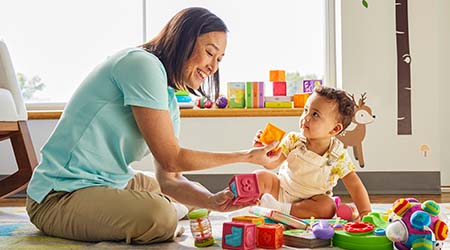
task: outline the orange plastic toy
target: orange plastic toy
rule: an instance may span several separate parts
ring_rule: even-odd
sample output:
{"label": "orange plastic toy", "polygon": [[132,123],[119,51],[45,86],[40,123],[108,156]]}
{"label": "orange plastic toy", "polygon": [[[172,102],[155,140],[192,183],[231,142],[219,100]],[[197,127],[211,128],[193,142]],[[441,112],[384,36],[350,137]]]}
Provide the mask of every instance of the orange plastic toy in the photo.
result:
{"label": "orange plastic toy", "polygon": [[263,131],[263,132],[260,137],[260,142],[266,145],[270,144],[271,143],[276,140],[280,142],[284,135],[285,135],[285,131],[281,129],[270,123],[268,123]]}

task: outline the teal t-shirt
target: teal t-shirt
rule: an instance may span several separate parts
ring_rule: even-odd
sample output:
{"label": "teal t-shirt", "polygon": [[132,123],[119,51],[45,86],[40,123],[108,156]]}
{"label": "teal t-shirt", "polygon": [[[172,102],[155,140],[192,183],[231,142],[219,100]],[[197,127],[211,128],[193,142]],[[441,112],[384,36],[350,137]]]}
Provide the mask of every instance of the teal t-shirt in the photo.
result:
{"label": "teal t-shirt", "polygon": [[73,95],[55,129],[47,142],[41,150],[41,160],[32,177],[27,190],[28,195],[34,200],[40,203],[51,190],[71,192],[88,186],[107,186],[117,188],[124,188],[134,173],[129,164],[134,161],[139,161],[149,153],[147,145],[137,126],[132,113],[131,106],[138,106],[161,110],[166,110],[170,112],[176,137],[178,137],[180,122],[180,115],[173,88],[168,87],[166,72],[160,60],[152,54],[138,48],[124,50],[108,58],[91,72]]}

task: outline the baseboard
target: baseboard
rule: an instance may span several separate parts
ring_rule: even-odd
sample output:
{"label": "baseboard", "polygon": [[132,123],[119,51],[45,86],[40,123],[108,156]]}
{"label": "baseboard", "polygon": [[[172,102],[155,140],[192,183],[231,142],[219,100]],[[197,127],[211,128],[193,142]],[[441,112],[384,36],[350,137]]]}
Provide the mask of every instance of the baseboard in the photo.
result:
{"label": "baseboard", "polygon": [[[440,177],[440,172],[359,172],[358,174],[368,190],[369,194],[441,194]],[[231,174],[184,174],[189,179],[198,182],[214,192],[220,191],[228,185],[228,182],[233,175]],[[333,191],[336,194],[346,194],[348,193],[340,180],[338,184]]]}
{"label": "baseboard", "polygon": [[[440,187],[440,172],[359,172],[358,174],[368,190],[369,194],[441,194],[441,192],[448,192],[450,187]],[[184,174],[189,179],[198,182],[209,189],[212,192],[218,192],[226,187],[233,174]],[[348,193],[340,180],[338,184],[333,191],[336,194],[346,194]],[[12,196],[13,197],[26,197],[26,192],[24,190]],[[0,179],[6,177],[6,175],[0,175]]]}

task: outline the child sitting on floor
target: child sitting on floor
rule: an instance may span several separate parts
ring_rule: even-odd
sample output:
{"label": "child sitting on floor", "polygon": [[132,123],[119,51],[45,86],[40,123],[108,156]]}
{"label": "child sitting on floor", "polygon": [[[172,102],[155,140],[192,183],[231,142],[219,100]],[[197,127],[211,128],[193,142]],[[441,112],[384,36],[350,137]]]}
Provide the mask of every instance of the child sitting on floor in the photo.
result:
{"label": "child sitting on floor", "polygon": [[[332,218],[335,213],[335,203],[332,197],[332,190],[336,185],[339,178],[342,180],[356,206],[361,217],[371,212],[370,201],[365,187],[355,171],[355,167],[342,143],[335,136],[342,132],[351,122],[354,112],[354,103],[345,91],[327,87],[318,87],[308,99],[305,106],[299,122],[300,132],[291,132],[281,140],[280,146],[282,154],[279,160],[270,165],[263,166],[267,169],[274,169],[281,165],[277,175],[267,170],[256,171],[258,177],[261,196],[261,206],[279,210],[283,212],[301,218]],[[263,146],[259,139],[263,131],[258,131],[254,141],[254,146]]]}

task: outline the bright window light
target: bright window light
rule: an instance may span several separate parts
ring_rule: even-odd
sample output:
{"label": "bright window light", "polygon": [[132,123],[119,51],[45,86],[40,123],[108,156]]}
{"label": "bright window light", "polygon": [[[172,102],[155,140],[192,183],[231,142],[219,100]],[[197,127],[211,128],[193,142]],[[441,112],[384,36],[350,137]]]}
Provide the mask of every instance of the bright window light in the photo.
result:
{"label": "bright window light", "polygon": [[[2,2],[0,10],[0,36],[8,45],[19,80],[24,87],[23,92],[27,103],[65,103],[90,71],[104,59],[122,49],[139,45],[155,36],[172,16],[183,8],[194,6],[207,8],[224,20],[230,31],[228,35],[228,45],[223,60],[220,65],[221,81],[221,92],[226,95],[226,83],[232,81],[269,81],[269,69],[284,69],[288,74],[288,82],[298,82],[305,78],[323,79],[325,74],[326,43],[325,24],[326,20],[325,1],[309,0],[290,0],[268,1],[244,0],[210,0],[206,1],[180,0],[157,1],[153,0],[81,0],[77,1],[33,0],[7,0]],[[287,94],[294,93],[297,87],[291,84]],[[271,88],[266,88],[266,95],[271,95]],[[147,27],[147,33],[143,32],[143,27]],[[143,26],[144,14],[147,21]]]}

